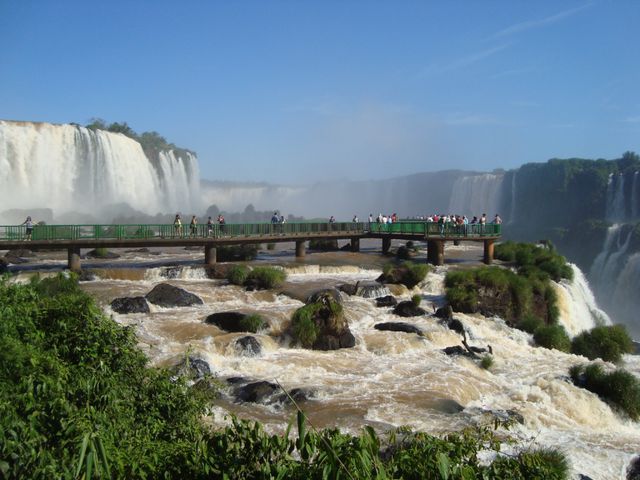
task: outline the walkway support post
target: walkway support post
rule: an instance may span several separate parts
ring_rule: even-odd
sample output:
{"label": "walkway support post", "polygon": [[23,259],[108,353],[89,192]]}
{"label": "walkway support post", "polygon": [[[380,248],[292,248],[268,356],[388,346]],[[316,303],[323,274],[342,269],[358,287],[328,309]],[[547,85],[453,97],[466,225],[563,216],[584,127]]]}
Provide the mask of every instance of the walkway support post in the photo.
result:
{"label": "walkway support post", "polygon": [[351,240],[351,251],[354,252],[359,252],[360,250],[360,239],[357,237],[352,237]]}
{"label": "walkway support post", "polygon": [[306,253],[305,243],[307,243],[304,241],[296,241],[295,244],[295,254],[296,258],[304,258]]}
{"label": "walkway support post", "polygon": [[440,265],[444,265],[444,240],[429,240],[427,247],[427,254],[429,263],[440,266]]}
{"label": "walkway support post", "polygon": [[205,264],[208,265],[215,265],[217,262],[217,251],[215,247],[211,245],[205,245],[204,250],[205,248]]}
{"label": "walkway support post", "polygon": [[486,239],[488,240],[484,240],[484,263],[488,265],[492,264],[494,255],[494,246],[495,240],[491,239]]}
{"label": "walkway support post", "polygon": [[382,252],[385,256],[389,251],[391,246],[391,238],[389,237],[384,237],[382,240]]}
{"label": "walkway support post", "polygon": [[80,272],[81,268],[80,247],[74,247],[68,247],[68,267],[70,271],[76,272]]}

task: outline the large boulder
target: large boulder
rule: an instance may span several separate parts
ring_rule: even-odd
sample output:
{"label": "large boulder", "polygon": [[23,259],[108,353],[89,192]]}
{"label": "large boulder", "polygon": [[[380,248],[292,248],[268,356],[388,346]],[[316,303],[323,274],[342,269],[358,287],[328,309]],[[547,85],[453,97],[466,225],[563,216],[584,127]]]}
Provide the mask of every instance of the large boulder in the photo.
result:
{"label": "large boulder", "polygon": [[397,304],[393,311],[394,314],[403,317],[413,317],[425,315],[426,311],[418,306],[412,301],[404,301]]}
{"label": "large boulder", "polygon": [[342,306],[337,299],[339,295],[338,290],[328,290],[323,292],[319,292],[311,296],[307,305],[300,308],[294,313],[289,333],[304,347],[319,350],[333,350],[341,348],[350,348],[355,346],[355,338],[349,328],[348,323],[344,315]]}
{"label": "large boulder", "polygon": [[116,259],[120,258],[120,255],[114,252],[108,250],[98,249],[94,249],[87,252],[84,256],[84,258],[91,259]]}
{"label": "large boulder", "polygon": [[628,480],[640,480],[640,454],[632,459],[627,469],[626,478]]}
{"label": "large boulder", "polygon": [[145,297],[139,296],[134,297],[120,297],[115,299],[111,302],[111,306],[112,310],[120,314],[143,313],[149,313],[150,311],[149,306]]}
{"label": "large boulder", "polygon": [[207,361],[198,357],[193,356],[189,356],[184,358],[173,367],[172,370],[176,376],[185,377],[190,380],[198,380],[211,375],[211,368]]}
{"label": "large boulder", "polygon": [[162,283],[157,285],[146,295],[146,299],[150,302],[156,305],[167,308],[174,307],[181,307],[204,304],[201,298],[181,288],[166,283]]}
{"label": "large boulder", "polygon": [[235,344],[235,348],[241,355],[248,356],[259,356],[262,352],[262,346],[259,340],[254,337],[249,335],[250,336],[244,336],[238,339]]}
{"label": "large boulder", "polygon": [[5,255],[5,257],[10,258],[10,257],[25,258],[32,258],[36,257],[36,254],[32,251],[28,249],[13,249],[8,251]]}
{"label": "large boulder", "polygon": [[392,331],[410,333],[415,333],[420,336],[423,336],[423,333],[421,329],[413,325],[403,322],[385,322],[373,325],[375,329],[383,331]]}
{"label": "large boulder", "polygon": [[446,305],[446,306],[438,308],[435,312],[435,316],[438,318],[445,319],[449,319],[453,317],[453,310],[450,305]]}
{"label": "large boulder", "polygon": [[341,304],[342,302],[342,298],[340,292],[337,288],[326,288],[315,292],[308,296],[305,303],[310,304],[316,303],[324,299],[329,298],[336,303]]}
{"label": "large boulder", "polygon": [[341,284],[336,287],[339,291],[343,292],[348,295],[351,296],[355,295],[357,290],[357,286],[354,284]]}
{"label": "large boulder", "polygon": [[475,359],[477,358],[477,355],[463,347],[458,345],[454,346],[447,347],[442,350],[446,355],[453,356],[462,356]]}
{"label": "large boulder", "polygon": [[376,306],[379,307],[389,307],[396,306],[398,303],[396,298],[392,295],[387,295],[382,297],[376,298]]}
{"label": "large boulder", "polygon": [[235,399],[240,402],[263,403],[268,403],[269,398],[273,396],[279,389],[278,385],[265,381],[258,381],[244,385],[243,385],[235,389],[234,394]]}

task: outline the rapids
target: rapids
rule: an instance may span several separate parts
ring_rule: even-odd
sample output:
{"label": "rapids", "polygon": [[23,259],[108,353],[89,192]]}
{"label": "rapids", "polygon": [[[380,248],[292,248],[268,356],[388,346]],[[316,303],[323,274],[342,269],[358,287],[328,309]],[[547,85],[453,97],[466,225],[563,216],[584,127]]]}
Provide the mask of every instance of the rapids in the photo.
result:
{"label": "rapids", "polygon": [[[200,265],[202,252],[175,251],[172,265],[160,265],[156,254],[145,268],[143,254],[128,254],[141,263],[136,269],[91,265],[98,278],[81,284],[118,322],[135,327],[140,344],[154,365],[172,365],[187,353],[205,359],[219,378],[240,377],[281,383],[285,389],[303,387],[314,393],[302,405],[315,427],[336,427],[353,432],[368,424],[381,431],[403,425],[437,434],[449,432],[514,411],[524,416],[524,424],[516,424],[510,431],[520,445],[558,447],[567,452],[574,474],[583,473],[594,479],[621,479],[625,468],[640,446],[640,425],[622,417],[592,393],[574,386],[567,377],[570,366],[587,361],[585,358],[533,346],[530,334],[508,327],[502,319],[456,314],[466,327],[470,345],[493,347],[495,363],[490,370],[483,370],[475,360],[444,355],[442,348],[460,344],[460,336],[429,315],[406,320],[393,315],[390,308],[376,308],[374,299],[342,295],[344,310],[357,343],[354,348],[325,352],[297,348],[284,338],[292,313],[303,304],[300,299],[316,289],[375,279],[381,273],[383,257],[367,253],[308,254],[304,262],[283,261],[277,252],[261,252],[258,261],[281,264],[288,274],[286,283],[280,290],[248,292],[223,280],[208,279]],[[184,308],[161,308],[151,305],[151,314],[117,315],[108,306],[115,297],[143,295],[164,280],[202,297],[204,305]],[[598,309],[582,273],[574,265],[575,281],[557,284],[561,299],[561,321],[572,334],[606,320]],[[390,287],[400,301],[419,293],[423,298],[422,307],[429,312],[445,303],[443,281],[448,269],[474,265],[481,253],[475,247],[447,248],[452,263],[434,269],[422,285],[411,290],[401,287]],[[202,321],[212,313],[232,310],[263,315],[270,327],[254,335],[262,344],[262,353],[251,357],[236,350],[236,340],[246,334],[228,333]],[[262,421],[270,432],[283,431],[295,413],[291,407],[280,405],[236,404],[228,391],[217,401],[211,421],[218,426],[226,423],[228,413]],[[407,320],[424,331],[424,336],[373,329],[374,323]],[[622,366],[640,376],[640,357],[626,355]]]}

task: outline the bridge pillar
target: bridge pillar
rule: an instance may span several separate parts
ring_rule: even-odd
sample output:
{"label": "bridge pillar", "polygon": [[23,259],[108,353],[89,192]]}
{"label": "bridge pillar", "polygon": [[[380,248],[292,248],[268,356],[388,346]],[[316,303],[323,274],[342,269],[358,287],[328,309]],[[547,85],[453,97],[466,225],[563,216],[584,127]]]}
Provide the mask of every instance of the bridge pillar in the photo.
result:
{"label": "bridge pillar", "polygon": [[357,237],[352,237],[351,240],[351,251],[354,252],[359,252],[360,250],[360,239]]}
{"label": "bridge pillar", "polygon": [[205,264],[208,265],[213,265],[217,263],[217,251],[215,247],[210,245],[205,245],[204,249],[205,251]]}
{"label": "bridge pillar", "polygon": [[386,255],[389,251],[391,246],[391,238],[389,237],[384,237],[382,240],[382,253]]}
{"label": "bridge pillar", "polygon": [[76,272],[80,272],[81,268],[80,247],[69,247],[68,250],[68,267],[70,271]]}
{"label": "bridge pillar", "polygon": [[492,240],[484,240],[484,263],[488,265],[492,264],[494,255],[494,246],[495,240],[491,239]]}
{"label": "bridge pillar", "polygon": [[444,265],[444,240],[429,240],[427,247],[427,254],[429,263],[436,265]]}
{"label": "bridge pillar", "polygon": [[295,244],[295,254],[296,258],[304,258],[306,253],[306,249],[305,246],[306,242],[304,241],[296,241]]}

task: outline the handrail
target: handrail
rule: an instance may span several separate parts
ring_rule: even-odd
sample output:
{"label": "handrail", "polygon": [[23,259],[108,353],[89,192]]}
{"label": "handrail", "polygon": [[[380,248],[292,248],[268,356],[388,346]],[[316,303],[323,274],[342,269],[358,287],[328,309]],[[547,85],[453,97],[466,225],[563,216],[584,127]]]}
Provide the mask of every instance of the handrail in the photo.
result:
{"label": "handrail", "polygon": [[[189,223],[178,226],[171,224],[137,224],[33,225],[31,240],[47,241],[70,240],[117,240],[140,239],[187,239],[192,238],[201,239],[269,237],[280,236],[303,236],[307,235],[320,236],[325,233],[331,235],[342,234],[346,236],[379,235],[414,235],[426,238],[451,237],[458,238],[493,237],[501,235],[501,224],[490,224],[456,225],[449,223],[442,224],[431,222],[403,221],[389,224],[361,222],[306,222],[284,223],[214,224],[210,226],[206,224],[197,224],[194,229]],[[0,225],[0,241],[18,241],[27,239],[25,225]]]}

